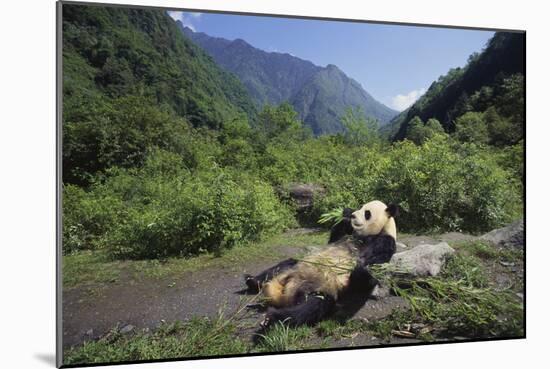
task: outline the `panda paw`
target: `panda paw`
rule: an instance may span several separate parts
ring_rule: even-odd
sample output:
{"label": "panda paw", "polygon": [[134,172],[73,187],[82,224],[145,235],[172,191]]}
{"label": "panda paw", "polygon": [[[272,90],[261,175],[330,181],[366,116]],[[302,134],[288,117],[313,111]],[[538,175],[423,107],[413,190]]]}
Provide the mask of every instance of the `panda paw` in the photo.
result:
{"label": "panda paw", "polygon": [[259,324],[261,329],[265,330],[269,328],[272,324],[273,322],[269,315],[266,314],[264,317],[264,318]]}
{"label": "panda paw", "polygon": [[260,289],[260,286],[257,280],[253,276],[249,274],[245,274],[244,277],[245,284],[247,285],[249,291],[251,292],[258,293]]}

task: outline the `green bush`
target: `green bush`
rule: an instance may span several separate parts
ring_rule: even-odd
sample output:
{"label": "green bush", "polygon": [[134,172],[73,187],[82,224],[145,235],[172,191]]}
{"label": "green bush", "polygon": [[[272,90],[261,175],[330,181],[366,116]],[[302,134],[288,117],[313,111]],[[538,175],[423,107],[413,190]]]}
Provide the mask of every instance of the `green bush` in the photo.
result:
{"label": "green bush", "polygon": [[[395,202],[403,208],[398,223],[400,230],[409,232],[442,231],[464,231],[476,233],[489,230],[505,223],[520,215],[522,207],[520,178],[516,178],[513,171],[521,161],[521,151],[508,149],[504,150],[497,149],[466,143],[460,143],[447,135],[434,133],[431,138],[426,137],[423,145],[418,146],[409,141],[396,143],[392,146],[379,143],[370,145],[350,146],[333,138],[324,137],[299,143],[293,142],[269,144],[264,156],[260,175],[274,185],[283,187],[290,182],[308,182],[320,184],[326,189],[326,193],[318,197],[309,216],[313,219],[336,208],[355,207],[367,201],[378,199],[388,203]],[[514,157],[514,161],[506,165],[506,158]]]}
{"label": "green bush", "polygon": [[65,254],[79,250],[92,249],[96,249],[100,247],[99,240],[113,225],[118,223],[124,205],[121,198],[106,193],[88,192],[77,186],[71,185],[65,185],[63,188],[63,250]]}
{"label": "green bush", "polygon": [[456,129],[454,134],[459,141],[466,142],[474,142],[484,144],[488,144],[490,140],[487,124],[484,119],[484,115],[482,113],[474,112],[467,112],[456,119],[455,124]]}
{"label": "green bush", "polygon": [[70,185],[65,193],[66,201],[64,212],[67,216],[65,232],[66,242],[65,252],[91,247],[104,248],[115,258],[154,258],[175,255],[191,255],[206,251],[218,252],[241,242],[257,239],[267,234],[280,231],[292,222],[292,214],[288,207],[281,204],[270,185],[244,174],[233,173],[228,170],[218,169],[196,173],[189,172],[178,155],[158,150],[151,152],[143,168],[139,170],[112,169],[105,181],[92,186],[89,193]]}
{"label": "green bush", "polygon": [[394,202],[400,205],[402,209],[398,224],[402,230],[417,232],[422,231],[440,231],[451,230],[475,232],[485,231],[501,225],[519,215],[518,206],[522,201],[517,182],[478,146],[466,144],[457,144],[447,137],[438,135],[428,141],[422,146],[416,146],[409,142],[399,142],[390,153],[390,164],[377,185],[375,196],[388,202]]}

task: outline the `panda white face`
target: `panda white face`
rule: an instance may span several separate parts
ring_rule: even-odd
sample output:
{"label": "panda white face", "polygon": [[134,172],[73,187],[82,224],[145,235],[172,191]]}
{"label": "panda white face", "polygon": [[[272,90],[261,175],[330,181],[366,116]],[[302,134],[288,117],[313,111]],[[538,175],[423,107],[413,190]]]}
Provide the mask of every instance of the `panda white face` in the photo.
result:
{"label": "panda white face", "polygon": [[387,205],[380,201],[376,200],[363,205],[359,210],[352,213],[351,218],[351,224],[354,230],[354,232],[360,236],[377,235],[383,231],[388,234],[396,238],[396,234],[395,223],[392,217],[392,215]]}

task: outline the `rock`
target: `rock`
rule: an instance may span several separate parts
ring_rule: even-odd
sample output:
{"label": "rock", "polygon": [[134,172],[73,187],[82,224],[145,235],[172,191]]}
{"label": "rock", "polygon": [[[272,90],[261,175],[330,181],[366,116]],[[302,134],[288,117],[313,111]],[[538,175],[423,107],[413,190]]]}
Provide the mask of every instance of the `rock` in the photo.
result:
{"label": "rock", "polygon": [[390,261],[398,270],[402,270],[414,276],[434,276],[439,273],[447,258],[453,254],[455,250],[449,246],[445,241],[437,244],[425,244],[419,245],[412,249],[394,254]]}
{"label": "rock", "polygon": [[408,247],[407,245],[401,242],[396,242],[396,252],[406,251],[404,250],[408,249]]}
{"label": "rock", "polygon": [[134,330],[135,327],[133,325],[129,324],[125,326],[120,330],[121,335],[122,334],[127,334]]}
{"label": "rock", "polygon": [[93,329],[90,329],[86,331],[85,335],[89,337],[93,337],[94,332]]}
{"label": "rock", "polygon": [[400,241],[407,245],[409,249],[423,244],[436,244],[442,242],[452,243],[459,242],[468,241],[476,239],[477,237],[472,235],[463,233],[455,232],[451,232],[438,235],[427,236],[425,235],[405,235],[404,237],[400,237]]}
{"label": "rock", "polygon": [[390,290],[388,287],[380,285],[377,285],[373,290],[371,293],[371,296],[376,299],[384,298],[389,296],[391,295]]}
{"label": "rock", "polygon": [[514,222],[507,226],[502,228],[496,229],[480,237],[481,240],[487,241],[492,243],[500,247],[523,249],[525,242],[524,220],[523,218]]}
{"label": "rock", "polygon": [[298,210],[302,211],[304,210],[311,209],[313,205],[315,196],[321,195],[321,196],[325,194],[325,190],[322,186],[315,184],[290,184],[287,189],[289,195],[296,205]]}

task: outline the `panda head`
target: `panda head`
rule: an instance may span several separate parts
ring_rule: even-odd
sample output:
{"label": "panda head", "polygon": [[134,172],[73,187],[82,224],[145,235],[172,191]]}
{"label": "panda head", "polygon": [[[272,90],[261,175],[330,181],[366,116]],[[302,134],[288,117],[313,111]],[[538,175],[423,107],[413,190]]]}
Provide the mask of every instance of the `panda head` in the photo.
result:
{"label": "panda head", "polygon": [[365,236],[383,234],[391,235],[396,240],[396,228],[394,218],[398,213],[398,209],[396,205],[391,204],[388,206],[380,201],[376,200],[364,204],[359,210],[352,212],[350,218],[354,233],[360,236]]}

